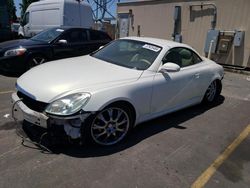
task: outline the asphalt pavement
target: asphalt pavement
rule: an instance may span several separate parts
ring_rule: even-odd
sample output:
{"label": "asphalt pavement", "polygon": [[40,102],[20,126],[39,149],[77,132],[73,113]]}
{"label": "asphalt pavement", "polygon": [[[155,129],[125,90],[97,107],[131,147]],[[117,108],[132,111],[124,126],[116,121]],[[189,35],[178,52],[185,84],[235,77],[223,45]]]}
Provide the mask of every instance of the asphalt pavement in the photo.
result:
{"label": "asphalt pavement", "polygon": [[222,94],[217,103],[212,106],[205,106],[199,105],[170,114],[142,124],[135,128],[125,142],[113,147],[102,147],[91,145],[82,147],[71,144],[55,147],[53,155],[42,151],[33,144],[26,142],[22,143],[22,139],[16,135],[16,126],[10,116],[11,112],[10,97],[15,88],[16,77],[0,76],[0,188],[21,187],[25,188],[32,187],[40,188],[49,187],[59,188],[68,187],[119,187],[123,188],[138,187],[165,187],[182,188],[203,185],[207,187],[220,188],[235,187],[248,188],[250,184],[250,136],[247,131],[250,124],[250,76],[226,72],[223,82]]}

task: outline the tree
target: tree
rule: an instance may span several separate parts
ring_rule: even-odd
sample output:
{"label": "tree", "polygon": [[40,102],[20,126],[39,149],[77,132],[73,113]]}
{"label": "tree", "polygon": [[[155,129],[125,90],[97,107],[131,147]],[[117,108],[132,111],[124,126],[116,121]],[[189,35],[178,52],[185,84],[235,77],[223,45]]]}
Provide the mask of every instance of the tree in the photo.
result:
{"label": "tree", "polygon": [[17,19],[16,12],[16,8],[14,4],[14,1],[12,0],[7,0],[7,8],[9,17],[11,21],[16,21]]}
{"label": "tree", "polygon": [[19,4],[21,9],[21,18],[23,16],[26,10],[31,3],[39,1],[40,0],[22,0],[22,2],[23,3]]}

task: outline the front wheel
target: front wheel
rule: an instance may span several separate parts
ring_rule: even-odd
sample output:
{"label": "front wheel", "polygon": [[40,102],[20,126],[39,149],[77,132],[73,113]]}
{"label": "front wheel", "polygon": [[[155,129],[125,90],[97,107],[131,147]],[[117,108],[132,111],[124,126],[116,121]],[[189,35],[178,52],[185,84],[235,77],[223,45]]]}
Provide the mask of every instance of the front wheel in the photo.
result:
{"label": "front wheel", "polygon": [[220,80],[216,80],[212,82],[209,86],[205,94],[203,99],[203,103],[211,103],[215,101],[217,99],[221,92],[222,86],[222,85]]}
{"label": "front wheel", "polygon": [[82,133],[84,135],[89,139],[100,145],[107,146],[113,145],[116,144],[124,139],[127,135],[131,127],[132,121],[132,119],[128,108],[124,107],[116,106],[110,106],[97,113],[91,117],[89,117],[90,119],[84,127],[85,127]]}

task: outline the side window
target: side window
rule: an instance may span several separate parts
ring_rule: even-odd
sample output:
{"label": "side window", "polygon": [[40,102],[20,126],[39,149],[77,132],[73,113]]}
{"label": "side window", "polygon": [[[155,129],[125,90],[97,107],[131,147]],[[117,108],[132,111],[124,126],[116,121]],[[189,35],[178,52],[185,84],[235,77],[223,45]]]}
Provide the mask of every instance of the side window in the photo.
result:
{"label": "side window", "polygon": [[183,65],[180,67],[184,67],[196,64],[201,62],[202,61],[198,55],[191,50],[186,48],[180,48],[180,53],[182,61],[181,65]]}
{"label": "side window", "polygon": [[100,40],[111,40],[111,38],[105,33],[93,30],[90,30],[90,40],[95,40],[93,41]]}
{"label": "side window", "polygon": [[181,57],[179,53],[179,48],[172,48],[174,49],[170,49],[167,53],[163,60],[163,62],[164,64],[169,62],[177,64],[181,67]]}
{"label": "side window", "polygon": [[104,40],[111,40],[110,36],[108,34],[101,32],[100,33],[101,39]]}
{"label": "side window", "polygon": [[199,63],[202,61],[200,57],[195,53],[191,50],[186,48],[173,48],[168,52],[163,61],[165,63],[170,62],[178,64],[181,67],[185,67]]}
{"label": "side window", "polygon": [[80,34],[80,41],[83,42],[87,41],[88,39],[87,35],[87,31],[86,30],[82,30]]}
{"label": "side window", "polygon": [[193,57],[194,63],[195,64],[202,62],[202,59],[195,53],[193,53]]}
{"label": "side window", "polygon": [[86,31],[80,30],[73,30],[66,33],[66,34],[62,36],[62,39],[68,40],[66,41],[70,44],[72,44],[82,42],[87,41],[87,35]]}
{"label": "side window", "polygon": [[193,59],[192,52],[189,50],[185,48],[180,48],[179,55],[180,53],[181,59],[181,67],[184,67],[189,66],[194,64]]}

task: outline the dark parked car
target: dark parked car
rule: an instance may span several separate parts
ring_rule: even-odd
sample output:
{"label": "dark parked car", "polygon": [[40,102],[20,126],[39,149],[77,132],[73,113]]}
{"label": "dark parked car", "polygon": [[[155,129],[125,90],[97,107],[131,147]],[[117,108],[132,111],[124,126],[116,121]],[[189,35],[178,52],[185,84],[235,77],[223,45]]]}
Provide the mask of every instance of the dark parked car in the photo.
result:
{"label": "dark parked car", "polygon": [[54,28],[46,30],[29,39],[16,40],[0,43],[0,70],[7,72],[23,72],[30,68],[43,63],[47,61],[70,57],[78,56],[88,54],[96,50],[100,47],[110,42],[111,38],[104,32],[95,30],[79,28],[66,28],[62,27],[60,28]]}

